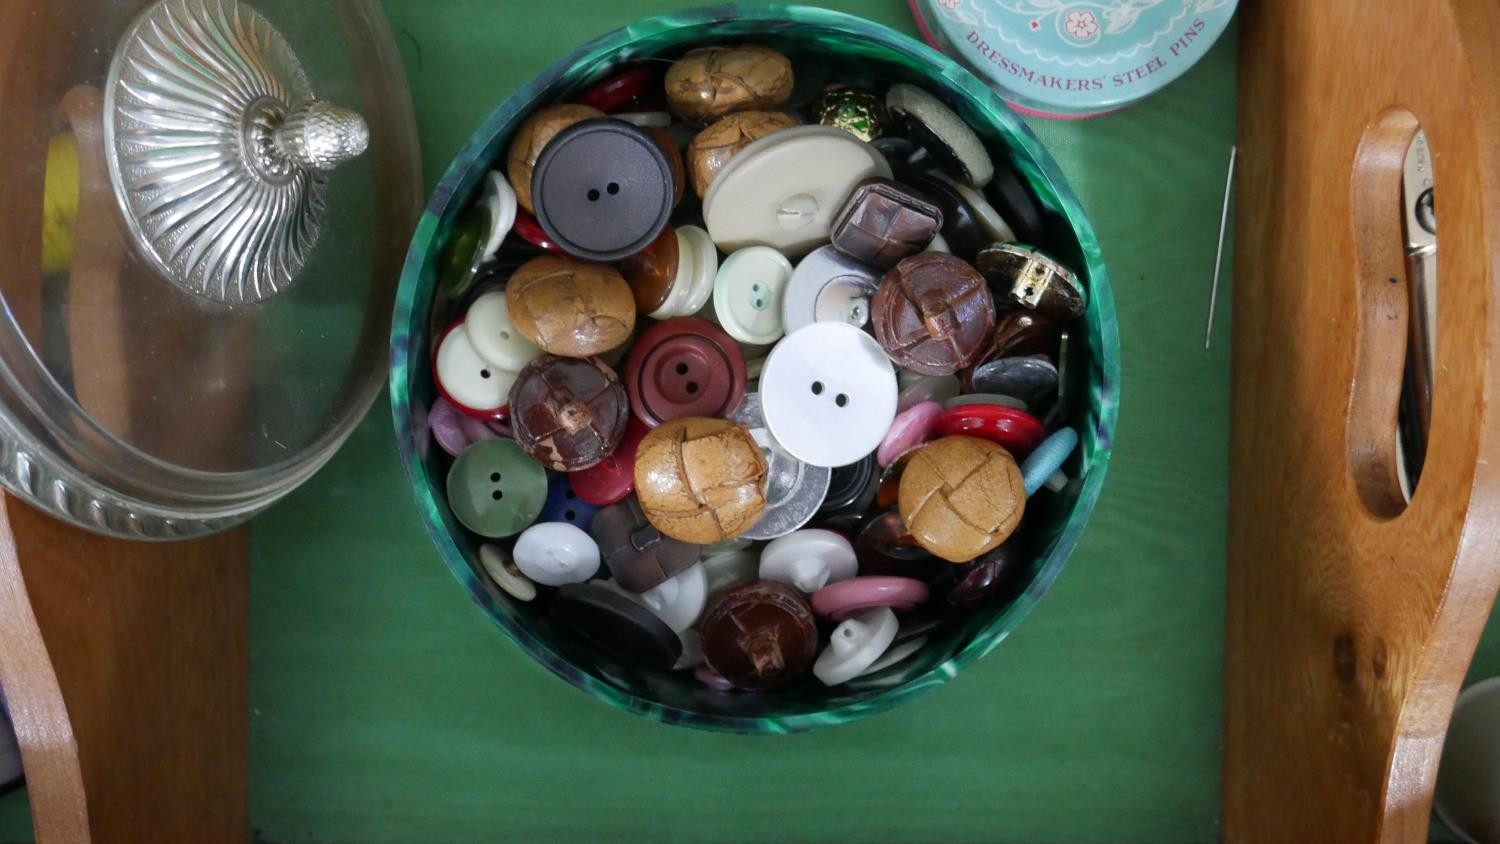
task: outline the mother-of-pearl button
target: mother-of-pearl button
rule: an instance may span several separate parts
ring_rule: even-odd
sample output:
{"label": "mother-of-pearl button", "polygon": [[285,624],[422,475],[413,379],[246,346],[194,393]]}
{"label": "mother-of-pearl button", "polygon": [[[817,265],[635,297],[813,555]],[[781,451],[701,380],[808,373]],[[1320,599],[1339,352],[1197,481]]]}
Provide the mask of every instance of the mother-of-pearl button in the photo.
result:
{"label": "mother-of-pearl button", "polygon": [[897,379],[887,355],[874,338],[859,329],[842,322],[816,322],[791,333],[773,348],[761,372],[759,390],[763,414],[772,437],[791,455],[814,466],[835,467],[853,463],[876,449],[892,424],[897,408]]}
{"label": "mother-of-pearl button", "polygon": [[876,662],[890,648],[899,627],[896,616],[890,608],[881,607],[865,611],[839,624],[832,633],[828,645],[814,663],[813,674],[826,685],[833,686],[846,682],[858,676]]}
{"label": "mother-of-pearl button", "polygon": [[497,545],[487,543],[480,546],[479,555],[481,566],[486,573],[502,591],[519,601],[528,602],[535,599],[537,592],[535,584],[520,571],[509,554]]}
{"label": "mother-of-pearl button", "polygon": [[845,322],[856,327],[864,327],[870,320],[870,301],[882,279],[877,271],[830,246],[825,246],[811,252],[796,266],[783,299],[782,317],[785,331],[789,334],[808,324],[828,321]]}
{"label": "mother-of-pearl button", "polygon": [[697,563],[655,587],[638,595],[638,600],[678,634],[694,625],[702,614],[705,607],[707,596],[707,578],[702,563]]}
{"label": "mother-of-pearl button", "polygon": [[486,293],[475,299],[466,313],[465,326],[469,340],[480,357],[493,366],[517,373],[529,362],[542,354],[541,349],[516,330],[508,314],[505,291],[499,290]]}
{"label": "mother-of-pearl button", "polygon": [[702,204],[706,228],[719,247],[729,252],[755,243],[774,247],[789,255],[800,255],[829,239],[830,223],[859,181],[874,176],[891,177],[890,167],[882,155],[844,130],[815,124],[781,130],[749,144],[728,162],[711,184]]}
{"label": "mother-of-pearl button", "polygon": [[588,581],[598,570],[601,560],[599,546],[586,532],[574,525],[563,522],[542,522],[529,527],[518,537],[513,553],[516,566],[534,582],[551,586]]}
{"label": "mother-of-pearl button", "polygon": [[492,170],[487,173],[485,189],[480,201],[490,210],[491,226],[482,248],[483,261],[493,260],[497,255],[505,237],[513,227],[517,215],[518,205],[516,194],[504,175],[499,170]]}
{"label": "mother-of-pearl button", "polygon": [[471,413],[483,413],[496,412],[507,404],[509,392],[517,373],[491,365],[479,355],[470,339],[465,325],[461,324],[450,330],[440,343],[435,360],[435,370],[440,389],[458,409]]}
{"label": "mother-of-pearl button", "polygon": [[793,274],[793,266],[787,258],[771,247],[751,246],[734,252],[720,264],[713,292],[714,311],[718,323],[735,339],[743,343],[762,345],[773,343],[784,334],[783,301],[787,285]]}
{"label": "mother-of-pearl button", "polygon": [[824,529],[803,529],[773,540],[762,551],[759,574],[762,579],[775,580],[793,586],[804,593],[811,594],[829,583],[838,582],[852,577],[857,573],[858,561],[852,544],[840,534]]}

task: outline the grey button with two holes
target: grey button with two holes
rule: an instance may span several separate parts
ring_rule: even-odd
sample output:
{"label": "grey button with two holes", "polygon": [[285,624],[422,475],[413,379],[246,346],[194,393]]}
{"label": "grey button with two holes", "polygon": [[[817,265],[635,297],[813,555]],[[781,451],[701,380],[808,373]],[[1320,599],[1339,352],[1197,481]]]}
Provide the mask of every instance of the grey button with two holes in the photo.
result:
{"label": "grey button with two holes", "polygon": [[532,194],[537,220],[550,238],[568,254],[590,261],[610,262],[638,252],[654,240],[667,225],[674,199],[673,172],[665,153],[647,133],[623,120],[599,118],[580,122],[563,131],[547,144],[537,161],[532,178]]}

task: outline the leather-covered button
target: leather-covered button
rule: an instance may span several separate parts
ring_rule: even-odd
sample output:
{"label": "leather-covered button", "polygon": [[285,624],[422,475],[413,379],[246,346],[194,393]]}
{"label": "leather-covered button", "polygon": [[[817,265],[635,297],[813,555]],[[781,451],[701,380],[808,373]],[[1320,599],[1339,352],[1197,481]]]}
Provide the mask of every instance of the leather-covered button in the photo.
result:
{"label": "leather-covered button", "polygon": [[593,539],[584,531],[575,525],[562,522],[539,522],[525,529],[517,539],[513,552],[515,564],[529,578],[536,583],[549,586],[560,586],[571,583],[580,583],[591,579],[600,566],[600,551]]}
{"label": "leather-covered button", "polygon": [[505,593],[518,601],[527,602],[534,600],[537,595],[536,585],[519,570],[510,554],[498,545],[486,543],[480,546],[478,554],[482,569],[495,585]]}
{"label": "leather-covered button", "polygon": [[566,585],[558,589],[551,603],[551,612],[561,628],[571,631],[601,650],[626,664],[662,670],[670,670],[681,656],[682,646],[679,636],[649,609],[600,581]]}
{"label": "leather-covered button", "polygon": [[1024,511],[1025,493],[1020,471],[1012,455],[994,442],[969,436],[949,436],[924,446],[913,454],[900,479],[899,510],[915,541],[934,554],[953,563],[964,563],[1000,545],[1018,527]]}
{"label": "leather-covered button", "polygon": [[738,688],[750,690],[764,690],[783,685],[807,671],[815,660],[818,637],[815,619],[806,599],[793,588],[773,581],[755,580],[734,587],[721,594],[708,609],[699,628],[707,666]]}
{"label": "leather-covered button", "polygon": [[926,602],[930,594],[927,584],[913,578],[896,576],[860,576],[829,584],[816,591],[810,599],[814,613],[840,621],[875,608],[912,609]]}
{"label": "leather-covered button", "polygon": [[801,527],[813,517],[826,494],[831,472],[828,468],[809,465],[786,452],[771,434],[765,423],[759,393],[747,393],[728,418],[746,427],[760,447],[767,463],[766,508],[757,522],[741,535],[741,539],[756,540],[775,539]]}
{"label": "leather-covered button", "polygon": [[898,414],[876,452],[877,463],[882,467],[890,465],[898,457],[915,447],[925,443],[934,437],[938,421],[943,413],[943,406],[935,402],[923,402]]}
{"label": "leather-covered button", "polygon": [[567,253],[586,260],[602,262],[618,260],[643,249],[663,231],[674,205],[675,175],[670,160],[649,133],[621,120],[605,118],[580,122],[560,132],[542,152],[535,165],[532,184],[535,217],[550,238]]}
{"label": "leather-covered button", "polygon": [[879,475],[874,455],[869,455],[864,458],[844,466],[834,468],[831,472],[828,492],[818,512],[819,517],[830,518],[842,515],[863,514],[873,504]]}
{"label": "leather-covered button", "polygon": [[510,399],[513,431],[517,443],[538,462],[556,471],[571,472],[594,466],[614,451],[624,434],[629,416],[628,398],[613,371],[597,360],[566,358],[548,355],[536,359],[522,371],[513,387]]}
{"label": "leather-covered button", "polygon": [[932,94],[909,84],[902,83],[893,86],[887,91],[886,106],[892,118],[906,130],[907,136],[929,152],[941,167],[975,188],[982,188],[993,179],[994,165],[982,142],[966,122]]}
{"label": "leather-covered button", "polygon": [[459,412],[476,418],[489,419],[498,418],[507,404],[509,391],[515,379],[515,373],[492,366],[480,357],[469,338],[465,324],[459,322],[445,333],[433,358],[434,381],[441,395]]}
{"label": "leather-covered button", "polygon": [[1082,315],[1086,308],[1087,298],[1082,286],[1072,271],[1055,260],[1033,248],[1019,244],[995,244],[979,250],[975,264],[997,296],[1004,296],[1022,307],[1036,310],[1055,319],[1071,319]]}
{"label": "leather-covered button", "polygon": [[664,423],[646,436],[638,449],[636,464],[636,492],[645,515],[662,533],[689,543],[707,544],[739,536],[759,519],[765,508],[766,463],[760,449],[747,428],[725,420],[689,417]]}
{"label": "leather-covered button", "polygon": [[513,274],[506,289],[508,311],[513,325],[531,342],[550,354],[572,357],[585,357],[601,354],[626,343],[634,330],[636,315],[632,289],[612,266],[579,261],[563,256],[544,255],[528,261]]}
{"label": "leather-covered button", "polygon": [[568,473],[549,473],[548,495],[539,519],[543,522],[557,522],[573,525],[587,532],[599,508],[580,499],[572,487]]}
{"label": "leather-covered button", "polygon": [[514,536],[536,520],[546,500],[547,486],[545,471],[525,454],[513,440],[498,438],[474,443],[456,459],[449,471],[446,482],[447,501],[456,519],[474,533],[490,538]]}
{"label": "leather-covered button", "polygon": [[887,273],[871,302],[872,320],[875,336],[887,353],[903,368],[930,375],[950,375],[975,362],[989,346],[996,312],[991,292],[979,272],[958,258],[940,253],[924,253],[903,260]]}
{"label": "leather-covered button", "polygon": [[1062,428],[1055,432],[1034,449],[1022,465],[1023,483],[1028,496],[1032,495],[1058,473],[1077,446],[1079,439],[1077,433],[1071,428]]}
{"label": "leather-covered button", "polygon": [[721,327],[737,341],[754,345],[770,345],[785,334],[782,313],[785,290],[793,274],[793,267],[788,259],[775,249],[763,246],[751,246],[733,252],[720,264],[714,285],[713,300],[715,315]]}
{"label": "leather-covered button", "polygon": [[925,250],[942,227],[943,217],[939,207],[912,191],[888,179],[867,179],[856,187],[834,220],[831,230],[832,245],[844,253],[864,263],[883,269],[889,268],[902,259]]}
{"label": "leather-covered button", "polygon": [[521,124],[511,142],[507,158],[506,174],[520,207],[529,213],[534,213],[532,189],[534,170],[540,156],[553,139],[564,130],[582,121],[603,117],[603,112],[584,104],[563,104],[543,108],[536,111]]}
{"label": "leather-covered button", "polygon": [[650,426],[685,417],[721,417],[736,407],[744,395],[746,383],[745,364],[739,348],[725,332],[711,323],[695,317],[678,317],[655,325],[635,341],[625,365],[625,379],[631,407],[638,418]]}
{"label": "leather-covered button", "polygon": [[600,507],[616,503],[627,497],[634,490],[634,468],[636,453],[641,441],[650,429],[633,416],[628,420],[625,433],[615,450],[595,465],[568,475],[571,485],[581,500]]}
{"label": "leather-covered button", "polygon": [[991,360],[974,367],[969,377],[972,389],[977,392],[1012,396],[1025,402],[1029,406],[1041,406],[1056,396],[1059,382],[1059,372],[1056,366],[1043,356],[1011,357]]}
{"label": "leather-covered button", "polygon": [[638,314],[649,314],[665,304],[678,277],[680,256],[679,236],[675,228],[668,227],[646,247],[621,261],[618,269],[631,288]]}
{"label": "leather-covered button", "polygon": [[600,548],[605,563],[615,580],[626,590],[637,593],[651,589],[688,568],[698,561],[700,552],[699,545],[682,542],[662,534],[648,521],[635,497],[627,497],[598,511],[590,527],[590,533]]}
{"label": "leather-covered button", "polygon": [[796,126],[798,121],[786,113],[773,111],[746,111],[729,114],[711,124],[696,135],[689,146],[686,157],[693,188],[699,199],[703,198],[713,180],[730,159],[751,143],[778,131]]}
{"label": "leather-covered button", "polygon": [[813,251],[797,264],[783,298],[782,320],[785,332],[790,334],[814,322],[844,322],[859,328],[865,327],[870,317],[870,300],[881,282],[877,270],[848,256],[831,246],[825,246]]}
{"label": "leather-covered button", "polygon": [[775,109],[785,103],[792,94],[794,78],[791,62],[779,52],[759,45],[722,45],[694,49],[683,55],[668,68],[664,82],[668,106],[686,121],[704,124],[736,111]]}
{"label": "leather-covered button", "polygon": [[879,607],[861,613],[842,622],[831,634],[829,644],[815,661],[813,672],[818,679],[827,686],[839,685],[853,679],[868,669],[888,650],[895,638],[899,624],[893,612],[889,608]]}
{"label": "leather-covered button", "polygon": [[856,185],[871,176],[891,177],[889,166],[880,154],[842,130],[823,126],[799,126],[775,132],[745,147],[722,167],[703,199],[704,224],[717,245],[726,252],[756,244],[773,246],[789,256],[800,256],[829,239],[830,223]]}
{"label": "leather-covered button", "polygon": [[852,544],[844,537],[832,531],[820,529],[805,529],[795,531],[772,541],[762,550],[759,572],[761,579],[778,581],[794,587],[806,594],[812,594],[827,585],[854,577],[857,571],[857,559]]}
{"label": "leather-covered button", "polygon": [[469,340],[477,354],[486,362],[495,367],[517,373],[534,359],[542,354],[542,350],[525,337],[510,320],[505,291],[497,290],[482,294],[472,302],[466,312],[465,324]]}
{"label": "leather-covered button", "polygon": [[851,463],[874,451],[894,420],[897,395],[896,377],[887,357],[874,338],[847,323],[819,322],[799,329],[777,344],[768,357],[759,380],[762,410],[771,434],[792,456],[816,466],[834,467]]}
{"label": "leather-covered button", "polygon": [[982,438],[999,444],[1014,456],[1020,458],[1030,454],[1046,436],[1045,428],[1036,417],[1025,411],[999,405],[985,404],[958,405],[942,412],[936,423],[936,434],[941,437],[963,435]]}

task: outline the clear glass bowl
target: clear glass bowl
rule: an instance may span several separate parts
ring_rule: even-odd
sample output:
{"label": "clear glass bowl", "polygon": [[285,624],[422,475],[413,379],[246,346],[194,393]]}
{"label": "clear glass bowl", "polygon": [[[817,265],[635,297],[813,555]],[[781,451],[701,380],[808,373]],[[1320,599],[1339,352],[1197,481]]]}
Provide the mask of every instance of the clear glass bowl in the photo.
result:
{"label": "clear glass bowl", "polygon": [[[997,646],[1028,614],[1056,578],[1079,539],[1100,493],[1115,431],[1120,373],[1120,354],[1113,298],[1092,227],[1054,162],[1021,120],[972,74],[920,42],[861,18],[807,6],[748,5],[681,12],[647,19],[601,37],[560,60],[510,97],[475,133],[447,171],[419,223],[402,276],[391,337],[391,399],[401,457],[422,516],[444,562],[482,610],[521,648],[553,673],[604,702],[667,723],[742,733],[779,733],[844,723],[890,708],[944,682]],[[457,218],[477,194],[482,176],[501,159],[514,128],[535,108],[569,98],[616,67],[650,57],[672,57],[692,47],[723,42],[754,42],[774,47],[790,56],[799,78],[792,105],[802,104],[832,80],[882,88],[905,80],[940,95],[980,133],[993,154],[1009,158],[1047,209],[1054,232],[1052,250],[1083,276],[1090,292],[1085,337],[1075,338],[1069,390],[1082,445],[1081,475],[1062,494],[1036,497],[1029,506],[1024,539],[1034,551],[1030,567],[1008,598],[934,635],[917,657],[884,673],[830,690],[813,681],[762,695],[713,691],[696,682],[691,672],[657,673],[618,663],[557,629],[548,613],[500,593],[478,566],[476,541],[452,517],[443,495],[448,458],[432,444],[424,413],[436,395],[431,376],[432,333],[456,316],[436,296],[440,256]]]}

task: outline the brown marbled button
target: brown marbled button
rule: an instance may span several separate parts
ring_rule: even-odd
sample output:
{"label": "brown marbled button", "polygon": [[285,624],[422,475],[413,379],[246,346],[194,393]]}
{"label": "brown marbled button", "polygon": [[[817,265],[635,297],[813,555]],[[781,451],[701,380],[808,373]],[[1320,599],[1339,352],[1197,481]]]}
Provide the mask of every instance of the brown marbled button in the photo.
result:
{"label": "brown marbled button", "polygon": [[705,124],[734,111],[775,109],[785,103],[792,93],[794,77],[790,61],[778,51],[755,45],[705,47],[692,50],[673,63],[666,73],[665,86],[669,108],[685,120]]}
{"label": "brown marbled button", "polygon": [[753,580],[725,590],[709,607],[699,626],[705,661],[710,668],[742,690],[761,690],[781,686],[807,671],[815,660],[818,637],[814,616],[806,599],[792,587],[770,580]]}
{"label": "brown marbled button", "polygon": [[925,250],[943,226],[943,215],[939,207],[915,192],[891,180],[877,177],[865,180],[857,186],[831,225],[831,243],[843,253],[878,268],[888,269],[902,259]]}
{"label": "brown marbled button", "polygon": [[967,436],[951,436],[932,442],[914,453],[901,477],[898,508],[914,539],[930,552],[953,563],[966,563],[999,546],[1011,535],[1022,519],[1026,497],[1021,473],[1012,455],[994,442]]}
{"label": "brown marbled button", "polygon": [[768,111],[745,111],[728,115],[711,124],[696,135],[688,148],[687,159],[694,191],[700,199],[704,197],[713,179],[728,161],[742,149],[754,141],[780,130],[797,125],[796,120],[784,112]]}
{"label": "brown marbled button", "polygon": [[709,544],[737,537],[754,525],[764,510],[768,467],[761,449],[747,429],[728,420],[688,417],[663,423],[644,438],[638,448],[635,466],[636,492],[646,516],[662,533],[688,543]]}
{"label": "brown marbled button", "polygon": [[978,609],[998,595],[1018,578],[1026,562],[1016,542],[1010,540],[962,567],[957,582],[945,593],[945,599],[950,606],[967,611]]}
{"label": "brown marbled button", "polygon": [[518,205],[529,213],[534,213],[531,189],[535,164],[548,142],[563,130],[581,121],[604,116],[603,112],[590,106],[578,104],[562,104],[539,109],[521,124],[511,142],[507,158],[506,171],[507,178],[516,195]]}
{"label": "brown marbled button", "polygon": [[614,267],[556,255],[545,255],[533,259],[516,270],[507,286],[507,307],[512,323],[528,340],[550,354],[572,357],[585,357],[602,354],[624,344],[630,337],[635,325],[636,309],[631,287]]}
{"label": "brown marbled button", "polygon": [[876,514],[862,529],[854,544],[859,564],[859,574],[865,576],[886,576],[909,577],[931,584],[951,574],[952,565],[936,557],[916,542],[907,529],[899,513],[892,509]]}
{"label": "brown marbled button", "polygon": [[991,339],[995,317],[994,298],[980,273],[960,259],[946,253],[924,252],[901,261],[886,274],[871,301],[871,317],[876,339],[899,366],[924,375],[948,375],[974,363],[986,349]]}
{"label": "brown marbled button", "polygon": [[1073,272],[1050,257],[1030,247],[1014,243],[990,245],[980,250],[976,258],[976,266],[997,296],[1004,295],[1024,308],[1033,309],[1055,319],[1070,319],[1083,315],[1088,300],[1082,286]]}
{"label": "brown marbled button", "polygon": [[642,129],[657,145],[667,158],[673,181],[673,203],[674,207],[683,200],[688,179],[682,150],[670,132],[665,128],[654,126],[642,127]]}
{"label": "brown marbled button", "polygon": [[511,390],[509,402],[514,440],[535,460],[556,471],[572,472],[592,467],[611,454],[621,441],[629,420],[628,396],[614,372],[600,361],[543,355],[523,368]]}
{"label": "brown marbled button", "polygon": [[637,314],[650,314],[662,306],[671,291],[678,272],[680,256],[679,241],[675,228],[668,225],[656,239],[644,249],[620,261],[619,268],[622,275],[631,287]]}
{"label": "brown marbled button", "polygon": [[595,515],[588,531],[599,547],[603,560],[614,578],[622,588],[632,592],[641,593],[657,586],[695,564],[700,559],[700,547],[662,535],[647,519],[637,499],[632,495],[599,511]]}

